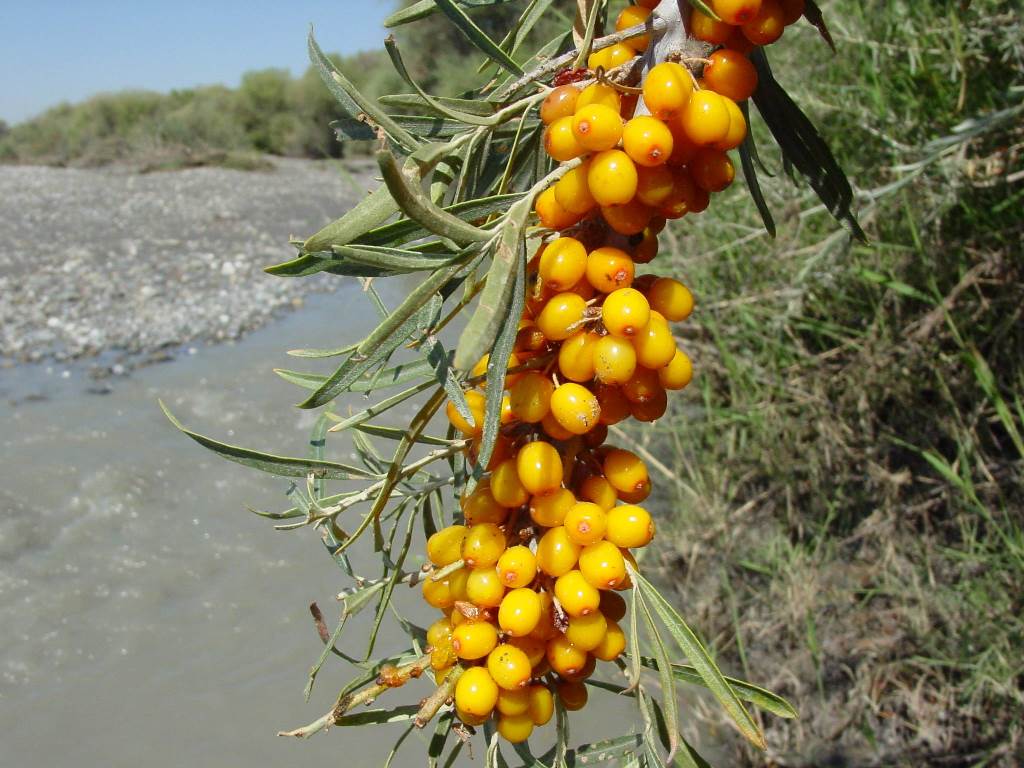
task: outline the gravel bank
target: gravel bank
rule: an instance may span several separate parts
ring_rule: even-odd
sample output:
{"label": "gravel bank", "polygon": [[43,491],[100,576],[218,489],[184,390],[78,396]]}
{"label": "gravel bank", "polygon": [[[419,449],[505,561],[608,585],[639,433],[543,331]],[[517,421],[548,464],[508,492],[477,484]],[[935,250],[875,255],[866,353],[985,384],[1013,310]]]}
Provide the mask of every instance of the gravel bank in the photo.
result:
{"label": "gravel bank", "polygon": [[[331,288],[330,276],[290,280],[263,274],[262,267],[287,259],[293,253],[287,238],[308,235],[349,208],[361,194],[332,163],[275,159],[274,172],[244,172],[207,168],[141,175],[122,169],[62,169],[33,166],[0,166],[0,357],[9,361],[67,360],[114,350],[135,361],[162,349],[190,342],[234,339],[264,323],[278,311],[301,304],[303,295]],[[351,168],[353,182],[364,190],[373,185],[368,165]]]}

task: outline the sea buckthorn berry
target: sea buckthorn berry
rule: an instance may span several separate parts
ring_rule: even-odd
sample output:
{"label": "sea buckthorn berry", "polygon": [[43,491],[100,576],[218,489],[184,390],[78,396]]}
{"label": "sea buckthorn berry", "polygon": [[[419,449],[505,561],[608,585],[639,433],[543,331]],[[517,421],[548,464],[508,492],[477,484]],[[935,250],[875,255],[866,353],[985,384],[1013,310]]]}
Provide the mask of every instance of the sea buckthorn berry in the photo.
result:
{"label": "sea buckthorn berry", "polygon": [[[478,568],[494,566],[506,548],[506,541],[504,533],[496,524],[484,523],[473,526],[469,529],[463,542],[462,558],[470,568]],[[512,462],[511,471],[515,471],[514,462]],[[505,466],[510,462],[506,462],[501,466]]]}
{"label": "sea buckthorn berry", "polygon": [[[650,14],[651,9],[638,5],[630,5],[621,11],[616,20],[615,27],[616,31],[622,31],[631,27],[644,23]],[[647,49],[650,38],[647,34],[629,39],[623,42],[637,52],[641,52]]]}
{"label": "sea buckthorn berry", "polygon": [[532,495],[548,493],[560,487],[563,475],[563,467],[561,458],[556,448],[549,443],[541,441],[535,441],[527,444],[521,448],[516,458],[518,474],[523,487]]}
{"label": "sea buckthorn berry", "polygon": [[732,27],[732,32],[724,44],[726,48],[736,51],[744,55],[749,55],[757,46],[748,40],[742,31],[742,27]]}
{"label": "sea buckthorn berry", "polygon": [[583,682],[565,681],[560,681],[557,685],[556,690],[559,698],[566,710],[571,711],[577,711],[582,709],[586,706],[588,699],[588,691],[586,686]]}
{"label": "sea buckthorn berry", "polygon": [[[527,656],[532,667],[537,667],[545,659],[546,641],[534,634],[518,637],[512,636],[508,642],[523,651]],[[537,599],[539,605],[541,605],[540,593],[533,592]]]}
{"label": "sea buckthorn berry", "polygon": [[643,461],[633,453],[624,449],[614,448],[606,452],[603,461],[603,470],[606,478],[618,492],[630,492],[640,488],[649,481],[648,471]]}
{"label": "sea buckthorn berry", "polygon": [[491,492],[497,502],[501,505],[508,508],[516,508],[526,503],[529,499],[529,493],[519,478],[516,458],[512,457],[499,464],[491,474],[490,483]]}
{"label": "sea buckthorn berry", "polygon": [[679,281],[666,277],[660,277],[655,280],[647,294],[651,309],[660,312],[667,320],[675,322],[684,320],[692,313],[694,302],[692,294],[686,286]]}
{"label": "sea buckthorn berry", "polygon": [[494,608],[500,605],[505,592],[504,584],[493,567],[474,568],[470,573],[467,580],[466,589],[468,600],[480,608]]}
{"label": "sea buckthorn berry", "polygon": [[631,403],[644,403],[662,394],[664,390],[659,381],[657,371],[642,367],[638,367],[631,378],[622,385],[622,392]]}
{"label": "sea buckthorn berry", "polygon": [[675,176],[675,187],[670,201],[677,200],[681,201],[685,213],[698,214],[707,209],[710,200],[709,193],[696,185],[688,171],[679,168]]}
{"label": "sea buckthorn berry", "polygon": [[746,23],[756,16],[761,6],[761,0],[711,0],[711,9],[725,22],[731,25],[738,26]]}
{"label": "sea buckthorn berry", "polygon": [[[482,377],[486,377],[490,356],[489,353],[483,356],[470,371],[470,376],[475,378]],[[521,364],[521,361],[515,352],[511,352],[507,364],[506,368],[514,368]],[[504,382],[505,388],[512,383],[518,378],[517,374],[506,375]],[[486,388],[486,378],[475,386]]]}
{"label": "sea buckthorn berry", "polygon": [[590,448],[595,448],[602,445],[607,438],[608,432],[607,426],[599,423],[589,432],[583,436],[583,441],[586,446]]}
{"label": "sea buckthorn berry", "polygon": [[541,373],[536,371],[531,371],[524,374],[510,389],[510,407],[515,418],[528,423],[539,423],[550,409],[550,399],[554,389],[553,383]]}
{"label": "sea buckthorn berry", "polygon": [[667,394],[664,389],[659,387],[655,394],[642,402],[631,401],[630,406],[631,415],[637,420],[643,422],[653,422],[660,418],[665,414],[668,405]]}
{"label": "sea buckthorn berry", "polygon": [[777,41],[782,35],[786,25],[785,21],[786,15],[781,3],[776,0],[762,0],[759,13],[741,26],[744,36],[756,45],[764,46]]}
{"label": "sea buckthorn berry", "polygon": [[502,715],[498,718],[497,727],[498,733],[508,742],[514,744],[525,742],[529,737],[533,731],[534,725],[533,721],[529,714],[523,713],[515,715]]}
{"label": "sea buckthorn berry", "polygon": [[583,89],[577,101],[576,108],[578,110],[588,105],[597,103],[602,104],[616,111],[620,110],[621,102],[621,97],[619,93],[613,86],[602,83],[594,83]]}
{"label": "sea buckthorn berry", "polygon": [[620,384],[628,380],[636,370],[636,353],[630,341],[617,336],[609,335],[601,338],[594,347],[594,366],[595,378],[599,381],[606,384]]}
{"label": "sea buckthorn berry", "polygon": [[496,708],[501,715],[521,715],[527,712],[529,707],[529,689],[524,687],[512,690],[502,688],[499,691]]}
{"label": "sea buckthorn berry", "polygon": [[704,89],[694,93],[681,114],[680,121],[683,130],[692,141],[699,145],[708,145],[724,140],[729,133],[730,114],[723,97],[711,90]]}
{"label": "sea buckthorn berry", "polygon": [[615,247],[605,246],[594,249],[588,254],[585,274],[588,282],[597,290],[603,293],[610,293],[619,288],[628,287],[632,282],[634,274],[634,264],[632,258],[624,251]]}
{"label": "sea buckthorn berry", "polygon": [[[651,206],[658,206],[668,198],[674,188],[674,177],[671,171],[663,165],[655,167],[637,167],[638,181],[636,198],[646,205]],[[633,260],[637,260],[636,253]],[[656,236],[653,241],[656,243]]]}
{"label": "sea buckthorn berry", "polygon": [[564,162],[575,158],[585,153],[585,149],[579,142],[573,130],[573,116],[566,116],[556,120],[547,127],[544,134],[544,149],[554,159],[560,162]]}
{"label": "sea buckthorn berry", "polygon": [[634,115],[639,99],[639,94],[635,93],[629,93],[622,96],[621,105],[619,112],[623,120],[630,120]]}
{"label": "sea buckthorn berry", "polygon": [[525,587],[532,582],[536,574],[536,558],[528,547],[521,545],[516,545],[505,550],[497,562],[496,568],[499,576],[504,585],[510,589]]}
{"label": "sea buckthorn berry", "polygon": [[487,669],[494,681],[502,688],[510,690],[522,688],[529,682],[532,671],[532,667],[526,654],[520,649],[508,643],[504,643],[495,647],[488,656],[487,663]]}
{"label": "sea buckthorn berry", "polygon": [[560,634],[548,642],[546,652],[546,658],[552,670],[563,677],[572,677],[580,673],[586,666],[588,658],[587,652],[572,645],[564,635]]}
{"label": "sea buckthorn berry", "polygon": [[634,279],[634,283],[632,287],[645,295],[649,300],[649,295],[650,289],[659,276],[652,274],[639,275]]}
{"label": "sea buckthorn berry", "polygon": [[[469,569],[465,568],[460,568],[448,575],[449,587],[451,594],[455,601],[464,601],[468,600],[468,585]],[[456,610],[453,615],[462,615]],[[458,622],[453,620],[453,626]]]}
{"label": "sea buckthorn berry", "polygon": [[461,722],[467,725],[476,727],[484,724],[490,717],[490,715],[482,716],[475,715],[465,711],[456,706],[455,709],[456,714]]}
{"label": "sea buckthorn berry", "polygon": [[440,567],[446,566],[458,560],[461,556],[462,544],[468,530],[465,525],[454,525],[441,529],[428,538],[426,548],[428,557],[431,563]]}
{"label": "sea buckthorn berry", "polygon": [[585,434],[597,425],[601,414],[601,408],[598,400],[590,390],[579,384],[570,382],[561,384],[552,395],[551,403],[552,415],[563,428],[575,435]]}
{"label": "sea buckthorn berry", "polygon": [[654,523],[649,513],[642,507],[634,505],[622,505],[614,508],[607,514],[607,528],[606,539],[619,547],[626,548],[633,548],[646,546],[653,538],[655,531]]}
{"label": "sea buckthorn berry", "polygon": [[574,674],[564,676],[565,679],[578,682],[582,682],[592,676],[596,668],[596,660],[592,655],[588,654],[587,660],[584,665],[583,669]]}
{"label": "sea buckthorn berry", "polygon": [[565,635],[572,644],[581,650],[590,651],[599,646],[603,640],[608,628],[607,620],[600,611],[595,611],[585,616],[570,617]]}
{"label": "sea buckthorn berry", "polygon": [[597,475],[591,475],[584,480],[579,488],[580,498],[596,505],[607,512],[614,507],[617,500],[616,490],[604,477]]}
{"label": "sea buckthorn berry", "polygon": [[729,23],[712,18],[693,7],[689,21],[689,29],[692,36],[697,39],[714,44],[723,44],[729,37],[733,28]]}
{"label": "sea buckthorn berry", "polygon": [[[537,638],[546,641],[561,634],[560,630],[556,625],[554,603],[552,594],[548,591],[538,592],[541,603],[541,617],[535,630],[531,633],[531,637]],[[541,664],[535,664],[534,666],[544,666]]]}
{"label": "sea buckthorn berry", "polygon": [[552,527],[541,537],[538,543],[536,555],[538,568],[547,575],[555,577],[560,577],[573,569],[577,562],[581,547],[570,539],[564,526]]}
{"label": "sea buckthorn berry", "polygon": [[788,26],[798,21],[804,14],[806,5],[805,0],[780,0],[783,11],[784,24]]}
{"label": "sea buckthorn berry", "polygon": [[627,610],[627,606],[623,597],[615,592],[609,591],[601,591],[600,611],[605,616],[608,621],[610,626],[615,622],[619,622],[625,617]]}
{"label": "sea buckthorn berry", "polygon": [[497,629],[494,625],[486,621],[469,621],[458,625],[453,630],[453,646],[460,659],[474,660],[484,658],[496,647],[498,639]]}
{"label": "sea buckthorn berry", "polygon": [[620,288],[609,293],[602,306],[602,320],[607,331],[615,336],[630,337],[638,335],[648,323],[650,316],[650,309],[648,301],[640,292],[630,288]]}
{"label": "sea buckthorn berry", "polygon": [[560,206],[555,197],[553,187],[549,187],[539,194],[535,203],[535,211],[542,226],[554,230],[560,230],[565,229],[577,223],[582,215],[571,213]]}
{"label": "sea buckthorn berry", "polygon": [[585,275],[587,260],[587,251],[581,242],[571,237],[559,237],[548,244],[541,253],[538,270],[540,276],[545,284],[558,291],[567,291]]}
{"label": "sea buckthorn berry", "polygon": [[648,480],[633,491],[618,491],[619,500],[625,503],[632,504],[641,504],[650,494],[652,486],[649,480]]}
{"label": "sea buckthorn berry", "polygon": [[604,538],[607,525],[607,514],[599,505],[588,502],[579,502],[568,510],[564,523],[565,528],[570,539],[581,545],[591,544]]}
{"label": "sea buckthorn berry", "polygon": [[[551,297],[544,306],[537,318],[537,324],[548,340],[553,341],[561,341],[568,338],[578,328],[572,327],[582,320],[586,309],[586,301],[580,296],[573,292],[563,292]],[[516,403],[513,397],[513,410]]]}
{"label": "sea buckthorn berry", "polygon": [[559,371],[564,378],[574,382],[580,383],[591,380],[594,375],[594,346],[601,337],[592,331],[580,330],[563,342],[559,349],[558,359]]}
{"label": "sea buckthorn berry", "polygon": [[607,72],[631,60],[636,54],[633,48],[623,43],[617,43],[608,47],[590,54],[588,58],[588,68],[594,70],[599,66],[603,67]]}
{"label": "sea buckthorn berry", "polygon": [[480,718],[487,718],[496,706],[499,694],[499,688],[485,667],[471,667],[463,672],[456,683],[455,688],[455,704],[459,711]]}
{"label": "sea buckthorn berry", "polygon": [[684,129],[681,120],[681,116],[668,122],[667,124],[673,136],[673,151],[668,161],[668,165],[674,167],[682,166],[688,163],[696,151],[699,147],[689,136]]}
{"label": "sea buckthorn berry", "polygon": [[727,154],[718,149],[706,148],[699,151],[689,166],[690,173],[695,183],[701,188],[709,192],[720,192],[731,184],[735,175],[734,167]]}
{"label": "sea buckthorn berry", "polygon": [[556,200],[565,210],[578,215],[584,215],[595,207],[597,203],[590,192],[587,177],[589,170],[589,161],[585,161],[580,165],[566,171],[554,186]]}
{"label": "sea buckthorn berry", "polygon": [[742,144],[747,132],[747,128],[746,119],[736,102],[727,97],[724,97],[726,106],[730,114],[730,125],[728,133],[724,139],[711,145],[716,149],[724,151],[728,151],[737,148]]}
{"label": "sea buckthorn berry", "polygon": [[547,340],[542,333],[533,320],[525,319],[520,322],[514,346],[517,352],[521,353],[535,353],[543,350],[547,344]]}
{"label": "sea buckthorn berry", "polygon": [[529,698],[528,711],[531,718],[535,726],[541,726],[550,721],[554,711],[554,703],[551,691],[544,685],[536,684],[531,686],[527,689]]}
{"label": "sea buckthorn berry", "polygon": [[620,205],[604,206],[601,209],[602,216],[613,231],[623,235],[635,235],[643,231],[649,221],[653,217],[655,210],[635,197],[626,203]]}
{"label": "sea buckthorn berry", "polygon": [[676,346],[672,333],[663,317],[657,313],[652,313],[649,322],[632,340],[637,356],[638,365],[655,370],[662,368],[670,362],[675,353]]}
{"label": "sea buckthorn berry", "polygon": [[498,614],[498,623],[502,630],[513,637],[524,637],[535,630],[541,618],[542,607],[541,600],[538,593],[526,587],[510,590],[501,601]]}
{"label": "sea buckthorn berry", "polygon": [[623,149],[638,166],[655,167],[665,164],[671,156],[674,144],[671,131],[663,121],[654,117],[645,115],[635,117],[627,122],[622,133]]}
{"label": "sea buckthorn berry", "polygon": [[569,508],[577,502],[573,492],[565,488],[556,490],[552,493],[532,497],[530,501],[530,515],[532,520],[539,525],[546,528],[553,528],[562,525]]}
{"label": "sea buckthorn berry", "polygon": [[617,145],[623,134],[623,124],[619,112],[601,104],[591,104],[577,110],[573,118],[573,132],[580,145],[590,151],[602,151],[610,149]]}
{"label": "sea buckthorn berry", "polygon": [[618,386],[612,385],[598,384],[595,388],[595,396],[598,400],[601,410],[600,423],[606,425],[615,424],[630,416],[630,404],[623,394]]}
{"label": "sea buckthorn berry", "polygon": [[574,115],[577,101],[580,94],[580,89],[574,85],[569,84],[554,88],[543,100],[540,107],[540,118],[544,124],[550,124],[561,118]]}
{"label": "sea buckthorn berry", "polygon": [[[627,642],[625,633],[616,621],[609,618],[606,631],[601,641],[591,652],[594,657],[602,661],[612,661],[622,654],[626,647]],[[601,595],[619,596],[611,592],[606,592]]]}
{"label": "sea buckthorn berry", "polygon": [[[596,586],[588,581],[580,570],[571,570],[555,579],[554,593],[564,611],[570,616],[579,616],[588,614],[598,609],[600,597]],[[585,546],[581,551],[581,555],[587,550]]]}
{"label": "sea buckthorn berry", "polygon": [[[508,509],[500,505],[494,498],[490,490],[490,484],[488,482],[479,484],[472,494],[464,499],[462,505],[463,514],[467,527],[483,523],[502,524],[508,516]],[[438,565],[444,565],[448,563],[434,563]],[[428,553],[430,544],[428,540]],[[501,460],[507,460],[507,456]]]}
{"label": "sea buckthorn berry", "polygon": [[693,89],[693,82],[691,76],[683,66],[674,62],[663,62],[654,66],[648,73],[642,85],[644,102],[652,115],[660,120],[669,120],[680,114],[691,97]]}
{"label": "sea buckthorn berry", "polygon": [[623,553],[610,541],[605,540],[584,547],[580,554],[579,565],[579,572],[588,585],[600,590],[614,589],[620,586],[626,577],[625,563]]}
{"label": "sea buckthorn berry", "polygon": [[591,193],[599,205],[604,206],[626,203],[635,195],[637,184],[637,172],[634,162],[621,150],[610,149],[592,156],[588,173],[588,183]]}
{"label": "sea buckthorn berry", "polygon": [[540,423],[541,428],[544,434],[553,440],[560,441],[565,441],[574,437],[573,433],[563,427],[557,420],[553,414],[549,412]]}
{"label": "sea buckthorn berry", "polygon": [[[649,226],[642,232],[642,240],[634,246],[632,255],[635,263],[644,264],[651,262],[657,256],[659,247],[657,234],[652,231]],[[664,221],[661,217],[658,219]]]}
{"label": "sea buckthorn berry", "polygon": [[450,423],[467,437],[478,437],[482,435],[484,416],[484,408],[485,396],[478,391],[470,390],[465,393],[466,401],[473,419],[473,423],[469,422],[460,414],[452,401],[448,401],[446,408],[446,414]]}
{"label": "sea buckthorn berry", "polygon": [[573,286],[570,292],[577,294],[586,302],[595,296],[596,292],[594,288],[590,285],[585,276]]}
{"label": "sea buckthorn berry", "polygon": [[442,610],[452,607],[454,605],[456,598],[453,594],[451,586],[450,576],[440,580],[434,580],[428,577],[423,581],[422,588],[422,594],[425,602],[432,607]]}
{"label": "sea buckthorn berry", "polygon": [[427,645],[433,647],[438,646],[445,642],[450,642],[453,628],[448,618],[442,618],[430,625],[427,630],[426,637]]}
{"label": "sea buckthorn berry", "polygon": [[691,382],[693,373],[692,363],[685,353],[677,348],[672,359],[668,365],[659,370],[659,380],[664,388],[668,390],[679,390],[684,388]]}
{"label": "sea buckthorn berry", "polygon": [[711,54],[703,74],[707,87],[737,102],[747,99],[753,94],[757,87],[758,77],[755,67],[744,54],[726,47]]}

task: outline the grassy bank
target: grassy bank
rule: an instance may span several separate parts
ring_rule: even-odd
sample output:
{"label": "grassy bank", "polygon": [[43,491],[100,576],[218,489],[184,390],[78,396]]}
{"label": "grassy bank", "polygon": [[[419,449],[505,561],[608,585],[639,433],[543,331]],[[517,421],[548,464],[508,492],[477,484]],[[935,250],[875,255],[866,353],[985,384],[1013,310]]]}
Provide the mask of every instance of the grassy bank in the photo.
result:
{"label": "grassy bank", "polygon": [[[660,500],[669,517],[660,563],[696,625],[705,629],[724,665],[791,697],[802,713],[797,723],[768,722],[771,765],[1018,765],[1022,752],[1024,605],[1024,288],[1024,162],[1021,157],[1024,68],[1024,26],[1009,2],[975,1],[967,11],[938,0],[904,3],[835,1],[824,5],[840,52],[834,58],[809,25],[788,31],[773,61],[780,80],[814,118],[859,190],[859,211],[871,244],[852,243],[802,188],[792,189],[772,152],[762,153],[775,178],[761,180],[780,224],[776,241],[765,237],[745,190],[734,189],[700,219],[684,219],[673,230],[678,244],[660,267],[687,277],[700,303],[683,341],[699,373],[689,397],[656,427],[636,436],[661,462],[672,491]],[[762,765],[765,758],[744,752],[739,761]]]}

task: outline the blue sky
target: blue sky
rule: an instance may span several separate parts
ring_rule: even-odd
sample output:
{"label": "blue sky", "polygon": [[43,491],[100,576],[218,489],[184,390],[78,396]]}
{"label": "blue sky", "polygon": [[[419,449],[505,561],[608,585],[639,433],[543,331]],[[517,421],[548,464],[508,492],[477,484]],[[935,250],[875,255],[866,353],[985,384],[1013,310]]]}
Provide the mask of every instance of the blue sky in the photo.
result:
{"label": "blue sky", "polygon": [[98,92],[140,87],[160,91],[203,84],[237,84],[243,71],[278,66],[299,74],[307,65],[305,35],[311,22],[323,49],[345,53],[379,48],[386,33],[381,23],[395,6],[394,0],[205,0],[133,0],[33,0],[0,0],[0,118],[14,124],[63,100],[76,101]]}

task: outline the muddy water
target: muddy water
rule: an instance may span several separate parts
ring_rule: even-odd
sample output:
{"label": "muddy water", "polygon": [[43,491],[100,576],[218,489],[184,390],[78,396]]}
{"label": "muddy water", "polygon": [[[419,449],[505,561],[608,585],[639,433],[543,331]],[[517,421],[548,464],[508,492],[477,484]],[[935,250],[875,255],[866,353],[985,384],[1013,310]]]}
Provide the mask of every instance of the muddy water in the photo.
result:
{"label": "muddy water", "polygon": [[[348,768],[382,765],[392,728],[333,731],[304,742],[277,738],[277,730],[310,722],[326,710],[351,671],[329,661],[309,704],[301,698],[308,671],[322,648],[310,621],[307,604],[317,600],[329,618],[345,579],[310,531],[276,533],[268,522],[244,512],[244,504],[266,509],[284,508],[287,483],[214,458],[171,428],[155,403],[161,397],[186,424],[226,441],[304,456],[312,414],[292,408],[298,391],[269,372],[273,366],[300,367],[282,351],[297,346],[332,346],[358,336],[374,320],[366,302],[351,289],[313,299],[305,308],[235,344],[184,351],[177,359],[110,381],[110,394],[94,395],[84,367],[25,365],[0,371],[0,766],[267,766],[343,764]],[[634,712],[628,703],[607,695],[572,722],[574,743],[631,730]],[[410,737],[395,766],[423,765],[424,737]],[[369,617],[364,615],[347,629],[346,649],[358,653],[364,649]],[[396,629],[389,628],[378,650],[397,650]],[[332,456],[347,459],[340,441]],[[392,695],[398,704],[414,693]],[[415,607],[407,591],[399,599]],[[414,695],[427,692],[425,680]]]}

